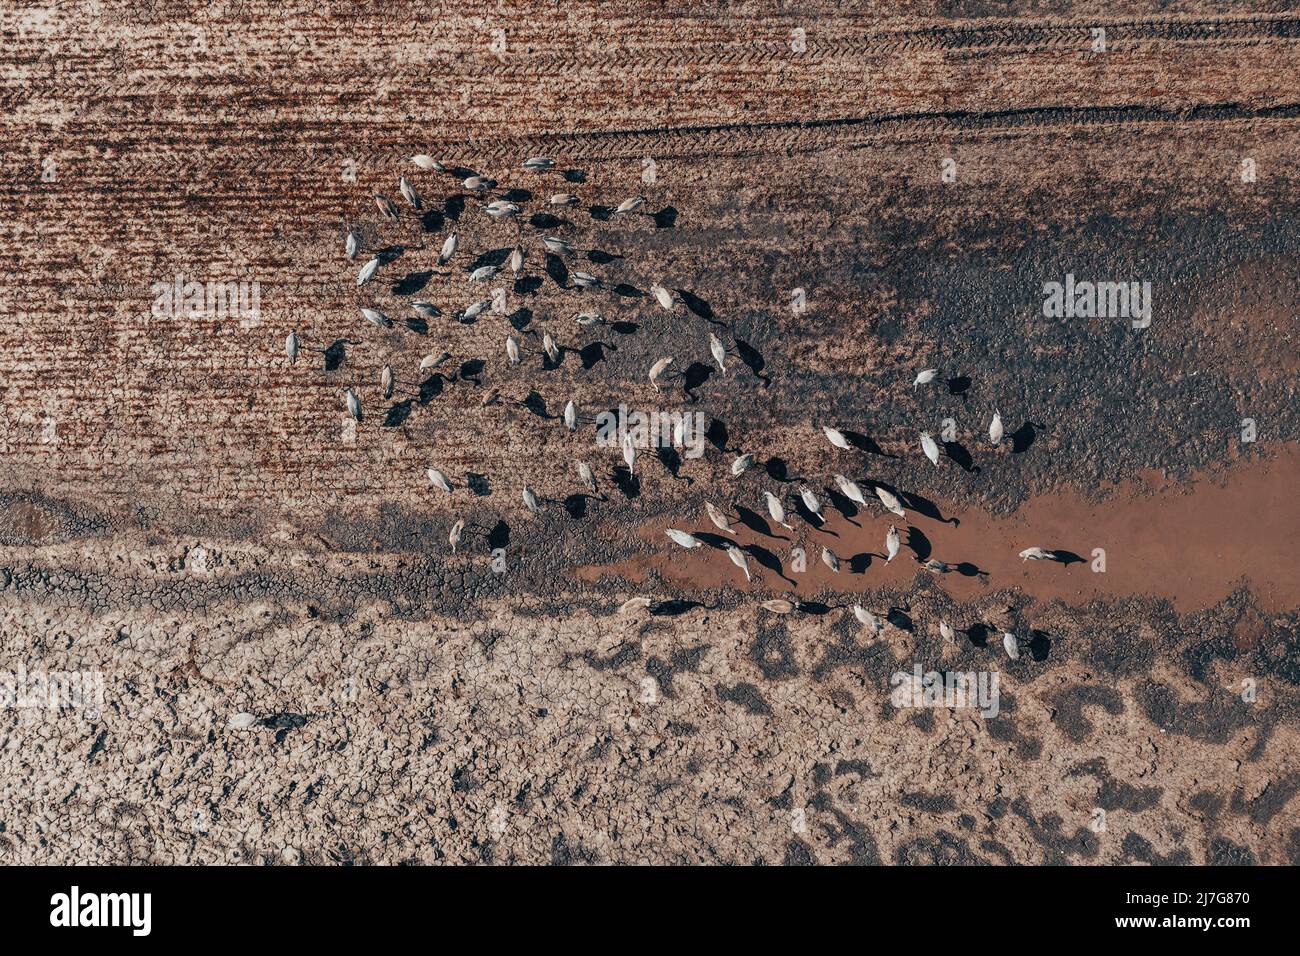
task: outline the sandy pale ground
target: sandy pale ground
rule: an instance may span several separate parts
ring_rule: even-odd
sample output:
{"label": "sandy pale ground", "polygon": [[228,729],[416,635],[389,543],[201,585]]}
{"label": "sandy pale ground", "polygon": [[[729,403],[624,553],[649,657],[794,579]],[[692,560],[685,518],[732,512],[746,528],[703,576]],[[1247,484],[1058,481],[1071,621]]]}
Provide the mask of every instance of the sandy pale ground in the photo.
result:
{"label": "sandy pale ground", "polygon": [[[9,266],[0,272],[0,673],[88,675],[86,701],[56,709],[0,697],[0,863],[1300,863],[1298,305],[1300,20],[1282,4],[898,4],[846,12],[839,4],[299,5],[236,0],[224,5],[116,4],[2,9],[0,190]],[[1152,320],[1043,316],[1043,285],[1066,277],[1151,283]],[[597,414],[620,408],[700,415],[699,450],[644,448],[632,464],[597,440]],[[998,682],[994,706],[901,706],[894,689],[918,668]],[[178,283],[243,283],[249,309],[167,304]],[[521,205],[519,218],[493,221],[482,208],[492,198]],[[473,173],[500,181],[486,198],[460,186]],[[920,431],[942,440],[938,467],[921,454]],[[763,492],[783,499],[788,529],[769,518]],[[1066,561],[1021,561],[1028,546],[1056,549]],[[675,549],[668,527],[696,533],[700,549]],[[875,487],[898,494],[904,518],[877,504]],[[563,237],[574,253],[548,256],[541,235]],[[374,192],[398,202],[398,222],[378,214]],[[397,190],[404,174],[422,197],[417,213]],[[706,501],[727,512],[734,534],[709,522]],[[519,168],[535,154],[558,159],[544,174]],[[857,482],[868,504],[844,495],[834,475]],[[727,556],[729,541],[743,549],[752,581]],[[889,524],[899,527],[900,554],[885,560]],[[448,264],[435,257],[453,231],[460,247]],[[878,634],[853,617],[854,603],[878,617]],[[492,304],[471,322],[454,318],[481,298]],[[575,289],[573,271],[596,274],[600,288]],[[383,310],[392,326],[368,324],[358,307]],[[760,607],[775,598],[801,602],[787,615]],[[348,417],[344,389],[360,396],[361,421]],[[849,449],[830,445],[821,426],[843,430]],[[456,172],[419,170],[419,152]],[[646,372],[672,356],[657,390]],[[995,409],[1006,437],[988,440]]]}

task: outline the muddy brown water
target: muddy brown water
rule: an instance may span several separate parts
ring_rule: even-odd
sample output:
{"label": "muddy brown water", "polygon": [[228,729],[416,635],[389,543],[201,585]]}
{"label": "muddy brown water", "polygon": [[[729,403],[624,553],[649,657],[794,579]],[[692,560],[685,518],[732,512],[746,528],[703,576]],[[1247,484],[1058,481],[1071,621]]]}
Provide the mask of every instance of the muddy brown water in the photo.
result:
{"label": "muddy brown water", "polygon": [[[1277,612],[1300,607],[1300,563],[1295,554],[1300,526],[1300,502],[1295,493],[1300,477],[1300,447],[1288,444],[1274,459],[1243,459],[1185,485],[1166,481],[1157,471],[1106,490],[1099,498],[1074,492],[1037,496],[1005,518],[940,502],[941,520],[909,511],[904,520],[877,509],[847,517],[822,498],[826,524],[818,529],[797,515],[788,515],[793,533],[772,524],[773,536],[765,536],[735,521],[739,546],[761,546],[781,558],[784,578],[750,558],[753,592],[781,592],[801,596],[907,585],[921,571],[919,557],[933,558],[961,568],[942,575],[942,584],[956,600],[975,599],[992,587],[1017,587],[1039,599],[1057,599],[1073,605],[1134,595],[1168,599],[1180,613],[1212,607],[1241,585],[1249,586],[1261,608]],[[642,585],[653,570],[665,583],[683,588],[746,587],[743,572],[712,546],[688,552],[671,544],[662,531],[669,526],[709,534],[717,531],[703,516],[648,523],[639,534],[661,552],[608,566],[586,567],[579,572],[586,581],[615,576]],[[1019,552],[1033,546],[1069,553],[1083,560],[1023,561]],[[898,557],[886,563],[884,542],[891,521],[897,525],[903,544]],[[791,572],[792,548],[802,547],[807,555],[807,571]],[[841,572],[832,572],[820,559],[823,546],[841,558]],[[740,502],[761,511],[760,503]]]}

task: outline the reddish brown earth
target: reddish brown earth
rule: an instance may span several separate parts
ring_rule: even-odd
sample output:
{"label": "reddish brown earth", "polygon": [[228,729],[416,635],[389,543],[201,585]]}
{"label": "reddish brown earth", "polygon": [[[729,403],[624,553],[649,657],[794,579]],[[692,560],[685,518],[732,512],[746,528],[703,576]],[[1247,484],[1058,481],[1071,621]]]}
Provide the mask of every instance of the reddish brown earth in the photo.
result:
{"label": "reddish brown earth", "polygon": [[[1300,660],[1297,534],[1300,200],[1300,17],[1284,3],[647,4],[98,3],[0,8],[0,230],[10,254],[0,276],[0,669],[97,672],[106,682],[101,707],[0,709],[0,863],[1264,863],[1300,863]],[[708,530],[703,502],[760,508],[764,489],[792,498],[813,487],[831,516],[826,530],[792,517],[809,571],[791,572],[788,542],[740,527],[743,545],[769,548],[788,584],[752,550],[753,588],[719,550],[674,551],[664,527]],[[704,414],[712,430],[703,457],[676,462],[646,450],[629,477],[616,450],[595,446],[589,417],[619,405]],[[944,521],[908,511],[934,556],[980,574],[922,572],[909,545],[886,567],[880,509],[846,518],[825,491],[837,471],[932,502]],[[1041,289],[1066,273],[1152,281],[1155,318],[1140,335],[1118,321],[1045,320]],[[1001,711],[893,707],[891,678],[919,666],[1001,675]],[[260,284],[258,317],[154,315],[154,286],[176,276]],[[526,207],[523,226],[491,221],[452,176],[416,170],[417,151],[498,179]],[[521,280],[495,279],[506,307],[465,325],[448,317],[482,294],[466,273],[527,245]],[[371,202],[408,175],[428,205],[387,224]],[[934,469],[915,443],[951,419],[958,447]],[[1016,552],[1033,545],[1077,552],[1082,564],[1021,563]],[[566,263],[547,262],[538,239],[553,230],[580,250]],[[872,636],[845,609],[860,600],[890,622]],[[562,189],[581,200],[553,221],[532,219]],[[656,393],[645,372],[667,354],[680,374]],[[785,617],[759,610],[758,601],[792,592],[803,605]],[[829,447],[822,423],[863,436],[853,453]],[[603,291],[579,294],[565,275],[580,267],[602,277]],[[710,373],[709,332],[729,348],[728,375]],[[444,318],[408,325],[415,297],[441,305]],[[994,406],[1008,423],[1001,450],[983,439]],[[573,460],[591,462],[600,492],[584,498]],[[358,289],[360,262],[388,250],[376,281]],[[1027,643],[1012,661],[989,626],[1012,630]],[[345,426],[344,388],[362,396],[363,422]],[[570,317],[594,304],[611,324],[583,330]],[[609,218],[608,206],[642,194],[643,215]],[[658,281],[678,295],[671,315],[645,294]],[[432,256],[452,230],[462,251],[444,268]],[[421,378],[419,357],[446,348],[453,360]],[[368,326],[358,306],[387,310],[394,328]],[[537,153],[559,160],[547,175],[518,168]],[[585,419],[571,434],[558,417],[572,399]],[[430,464],[451,476],[450,496],[429,488]],[[847,566],[834,576],[817,559],[826,543]],[[343,258],[346,230],[362,234],[359,261]],[[559,363],[541,361],[544,333],[564,350]],[[296,328],[304,348],[292,365],[282,343]],[[910,388],[922,367],[942,370],[929,389]],[[397,371],[392,399],[377,384],[385,363]],[[757,463],[737,480],[727,468],[743,452]],[[523,343],[524,361],[506,362],[506,334]],[[542,499],[538,515],[521,506],[525,483]],[[623,601],[644,594],[658,603],[620,614]]]}

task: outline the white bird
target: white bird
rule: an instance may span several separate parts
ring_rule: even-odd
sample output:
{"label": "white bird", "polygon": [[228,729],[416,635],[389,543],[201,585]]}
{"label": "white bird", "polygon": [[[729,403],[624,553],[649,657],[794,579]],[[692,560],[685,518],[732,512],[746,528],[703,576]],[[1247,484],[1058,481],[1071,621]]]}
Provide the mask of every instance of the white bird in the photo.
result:
{"label": "white bird", "polygon": [[769,491],[764,492],[767,507],[770,515],[774,521],[786,528],[792,530],[794,529],[785,521],[785,511],[782,503],[780,499]]}
{"label": "white bird", "polygon": [[644,198],[638,196],[623,201],[613,210],[613,214],[623,214],[635,211],[641,207],[645,202]]}
{"label": "white bird", "polygon": [[724,345],[718,337],[712,333],[709,334],[710,344],[710,349],[712,356],[720,368],[721,374],[725,375],[726,369],[724,362],[726,355],[726,350]]}
{"label": "white bird", "polygon": [[1023,561],[1034,560],[1051,560],[1056,558],[1054,552],[1038,547],[1030,547],[1020,552],[1019,555]]}
{"label": "white bird", "polygon": [[726,550],[731,561],[743,571],[747,582],[752,580],[749,569],[747,560],[744,554],[740,549],[733,545],[727,545]]}
{"label": "white bird", "polygon": [[1004,430],[1002,420],[999,412],[995,409],[993,417],[989,427],[989,437],[991,442],[996,445],[999,444],[1004,434]]}
{"label": "white bird", "polygon": [[285,341],[285,349],[286,355],[291,363],[295,363],[299,352],[300,342],[296,330],[292,330],[288,335]]}
{"label": "white bird", "polygon": [[937,376],[937,369],[930,368],[925,369],[918,373],[914,380],[913,385],[914,389],[921,385],[930,383]]}
{"label": "white bird", "polygon": [[668,289],[661,285],[656,283],[651,286],[651,290],[655,298],[661,307],[666,310],[672,312],[674,303],[672,294]]}
{"label": "white bird", "polygon": [[513,274],[518,275],[522,270],[524,262],[524,251],[521,246],[517,246],[512,252],[510,257],[509,264]]}
{"label": "white bird", "polygon": [[352,418],[357,421],[361,421],[361,406],[359,398],[351,388],[345,389],[345,400],[348,411]]}
{"label": "white bird", "polygon": [[428,171],[445,172],[445,166],[427,154],[418,154],[411,157],[411,162],[424,171]]}
{"label": "white bird", "polygon": [[455,254],[458,244],[458,235],[452,232],[445,240],[441,248],[437,261],[437,265],[445,265]]}
{"label": "white bird", "polygon": [[484,211],[491,217],[495,219],[509,218],[517,215],[521,210],[520,206],[512,202],[502,200],[498,200],[488,204],[484,207]]}
{"label": "white bird", "polygon": [[666,533],[669,538],[677,544],[688,549],[693,549],[699,547],[704,543],[697,538],[689,533],[672,528],[667,528]]}
{"label": "white bird", "polygon": [[573,252],[573,247],[566,241],[556,237],[544,236],[541,240],[547,250],[558,255],[566,255]]}
{"label": "white bird", "polygon": [[593,472],[589,465],[584,462],[579,461],[575,462],[580,478],[593,493],[597,492],[597,487]]}
{"label": "white bird", "polygon": [[378,269],[381,263],[380,258],[376,257],[368,261],[359,272],[356,285],[361,286],[372,280]]}
{"label": "white bird", "polygon": [[569,431],[576,431],[578,413],[576,405],[573,400],[569,400],[564,409],[563,418],[565,424]]}
{"label": "white bird", "polygon": [[577,204],[578,198],[574,195],[566,193],[558,193],[551,196],[548,203],[552,206],[563,207],[573,206]]}
{"label": "white bird", "polygon": [[876,486],[874,490],[876,495],[887,510],[901,517],[905,517],[905,513],[898,498],[883,487]]}
{"label": "white bird", "polygon": [[891,562],[896,557],[900,550],[901,543],[899,534],[895,526],[891,524],[886,537],[887,563]]}
{"label": "white bird", "polygon": [[809,489],[806,488],[801,491],[801,498],[806,508],[810,512],[817,518],[819,522],[824,522],[820,503],[814,493]]}
{"label": "white bird", "polygon": [[706,513],[711,522],[722,531],[735,535],[736,533],[732,527],[727,517],[723,512],[710,502],[705,501],[705,507]]}
{"label": "white bird", "polygon": [[484,299],[476,302],[467,307],[462,314],[462,321],[467,322],[472,320],[492,306],[492,299]]}
{"label": "white bird", "polygon": [[415,301],[410,304],[415,312],[425,318],[436,318],[442,315],[441,310],[435,305],[431,303],[423,301]]}
{"label": "white bird", "polygon": [[605,320],[600,313],[579,313],[574,316],[574,320],[580,325],[586,327],[592,327],[597,325],[604,324]]}
{"label": "white bird", "polygon": [[840,570],[840,562],[837,556],[827,548],[823,547],[821,553],[821,559],[833,572],[838,573]]}
{"label": "white bird", "polygon": [[850,444],[845,436],[839,430],[826,426],[822,426],[826,436],[832,445],[838,448],[847,450],[851,448]]}
{"label": "white bird", "polygon": [[581,271],[571,271],[570,276],[574,284],[580,288],[586,289],[596,287],[601,285],[601,280],[596,275]]}
{"label": "white bird", "polygon": [[755,456],[751,453],[747,453],[736,458],[733,462],[730,469],[732,476],[740,476],[753,462]]}
{"label": "white bird", "polygon": [[490,281],[499,271],[498,267],[491,265],[485,265],[472,271],[469,276],[469,280],[473,282],[483,282]]}
{"label": "white bird", "polygon": [[795,604],[787,600],[781,599],[772,599],[760,603],[760,607],[771,612],[779,614],[787,614],[791,612],[795,609]]}
{"label": "white bird", "polygon": [[657,379],[673,362],[673,358],[669,357],[665,357],[654,363],[649,372],[649,379],[656,391],[660,391]]}
{"label": "white bird", "polygon": [[451,492],[453,489],[447,477],[442,471],[435,467],[429,467],[426,473],[431,483],[436,487],[446,492]]}
{"label": "white bird", "polygon": [[840,489],[845,496],[857,504],[865,507],[866,501],[861,489],[855,482],[840,474],[835,474],[833,477]]}
{"label": "white bird", "polygon": [[471,176],[462,181],[463,188],[473,191],[482,191],[494,188],[497,184],[495,180],[484,176]]}
{"label": "white bird", "polygon": [[387,197],[381,194],[374,194],[374,203],[382,215],[391,220],[397,220],[400,215],[400,211],[394,202]]}
{"label": "white bird", "polygon": [[360,307],[360,312],[366,320],[377,326],[384,327],[391,327],[392,323],[390,319],[381,311],[365,307]]}
{"label": "white bird", "polygon": [[935,559],[929,559],[922,563],[923,568],[934,573],[947,573],[953,569],[945,562]]}
{"label": "white bird", "polygon": [[465,524],[464,519],[458,519],[453,525],[449,534],[449,543],[454,554],[460,541]]}
{"label": "white bird", "polygon": [[922,449],[927,458],[937,467],[939,463],[939,449],[937,444],[928,432],[922,432],[920,435],[920,441]]}
{"label": "white bird", "polygon": [[381,371],[381,390],[384,398],[387,399],[392,396],[394,384],[394,374],[391,366],[386,364]]}
{"label": "white bird", "polygon": [[444,351],[440,353],[429,353],[422,358],[419,364],[419,370],[422,372],[435,368],[450,357],[450,352]]}
{"label": "white bird", "polygon": [[523,168],[536,172],[546,171],[555,166],[555,160],[549,157],[541,156],[527,158],[523,163]]}
{"label": "white bird", "polygon": [[520,348],[518,343],[513,336],[508,335],[506,345],[507,355],[511,364],[519,364],[521,360]]}
{"label": "white bird", "polygon": [[355,231],[349,231],[345,241],[345,251],[346,255],[349,260],[354,260],[360,247],[360,239],[358,235]]}
{"label": "white bird", "polygon": [[619,609],[619,613],[627,613],[634,610],[649,608],[652,602],[651,598],[641,597],[636,597],[628,600],[621,605]]}
{"label": "white bird", "polygon": [[636,459],[636,449],[629,437],[625,436],[622,449],[623,458],[630,472],[634,472]]}
{"label": "white bird", "polygon": [[939,627],[940,633],[943,639],[948,643],[952,643],[955,638],[955,630],[944,620],[940,618]]}
{"label": "white bird", "polygon": [[522,498],[523,502],[530,512],[537,513],[540,509],[535,493],[525,484],[522,493]]}
{"label": "white bird", "polygon": [[1002,641],[1004,649],[1009,657],[1013,660],[1018,659],[1020,655],[1019,639],[1012,632],[1004,632],[1002,636]]}
{"label": "white bird", "polygon": [[418,210],[421,206],[421,200],[418,193],[410,183],[403,176],[399,178],[399,189],[402,195],[413,208]]}
{"label": "white bird", "polygon": [[859,604],[854,604],[852,610],[855,618],[873,635],[879,633],[881,626],[877,617]]}
{"label": "white bird", "polygon": [[559,364],[561,353],[553,337],[548,333],[544,333],[543,340],[543,347],[544,351],[552,363]]}

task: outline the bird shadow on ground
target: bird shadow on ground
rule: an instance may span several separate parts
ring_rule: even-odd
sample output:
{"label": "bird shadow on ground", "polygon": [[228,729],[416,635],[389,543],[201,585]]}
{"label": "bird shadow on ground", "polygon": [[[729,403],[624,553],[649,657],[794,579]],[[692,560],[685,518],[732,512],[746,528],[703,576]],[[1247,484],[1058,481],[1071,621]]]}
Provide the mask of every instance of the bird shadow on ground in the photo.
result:
{"label": "bird shadow on ground", "polygon": [[980,648],[984,648],[988,646],[988,637],[992,630],[987,625],[978,622],[963,631],[962,631],[973,646]]}
{"label": "bird shadow on ground", "polygon": [[1077,563],[1085,563],[1085,559],[1077,553],[1063,549],[1055,549],[1050,552],[1054,560],[1067,567],[1072,564]]}
{"label": "bird shadow on ground", "polygon": [[510,541],[510,526],[504,519],[500,519],[488,533],[487,542],[490,549],[504,548],[508,546]]}
{"label": "bird shadow on ground", "polygon": [[703,603],[698,601],[682,599],[669,599],[662,601],[654,602],[649,609],[649,613],[653,616],[679,616],[697,608],[706,607]]}
{"label": "bird shadow on ground", "polygon": [[433,275],[432,271],[425,271],[413,272],[394,282],[391,287],[391,293],[400,296],[408,296],[419,292],[427,286]]}
{"label": "bird shadow on ground", "polygon": [[965,396],[971,385],[972,381],[969,376],[959,375],[947,380],[948,394],[956,396]]}
{"label": "bird shadow on ground", "polygon": [[610,323],[610,329],[619,334],[628,335],[636,333],[640,327],[637,323],[625,320],[619,320],[614,322]]}
{"label": "bird shadow on ground", "polygon": [[676,222],[679,214],[677,209],[673,206],[669,205],[650,215],[655,223],[655,229],[668,229],[675,228]]}
{"label": "bird shadow on ground", "polygon": [[481,383],[477,377],[482,373],[485,367],[485,361],[481,359],[470,359],[461,363],[458,372],[458,377],[462,380],[471,382],[477,385]]}
{"label": "bird shadow on ground", "polygon": [[850,573],[857,574],[865,573],[870,567],[874,558],[880,556],[869,552],[863,552],[853,555],[847,559]]}
{"label": "bird shadow on ground", "polygon": [[836,533],[825,528],[823,521],[819,520],[815,514],[811,511],[803,501],[801,496],[794,497],[794,509],[804,520],[814,528],[823,532],[833,537],[839,537]]}
{"label": "bird shadow on ground", "polygon": [[912,632],[914,628],[913,620],[910,616],[904,609],[896,607],[891,607],[886,617],[888,623],[901,630]]}
{"label": "bird shadow on ground", "polygon": [[677,288],[676,292],[687,309],[693,314],[711,323],[725,328],[726,324],[717,319],[714,311],[710,303],[688,289]]}
{"label": "bird shadow on ground", "polygon": [[535,228],[547,231],[552,231],[565,224],[565,220],[549,212],[535,212],[529,219],[529,224]]}
{"label": "bird shadow on ground", "polygon": [[535,415],[545,420],[552,420],[558,416],[548,412],[545,399],[536,391],[531,391],[518,403],[523,407]]}
{"label": "bird shadow on ground", "polygon": [[956,527],[960,525],[960,519],[955,518],[944,518],[939,508],[933,501],[916,493],[899,491],[881,483],[877,483],[894,493],[906,509],[910,510],[941,523],[950,524]]}
{"label": "bird shadow on ground", "polygon": [[428,334],[428,322],[422,317],[409,317],[404,320],[408,330],[418,335],[424,336]]}
{"label": "bird shadow on ground", "polygon": [[451,195],[444,201],[443,212],[446,219],[454,222],[459,220],[464,211],[466,203],[465,197],[461,195]]}
{"label": "bird shadow on ground", "polygon": [[532,275],[521,276],[515,280],[514,287],[514,292],[518,295],[533,295],[543,286],[543,280],[540,276]]}
{"label": "bird shadow on ground", "polygon": [[595,496],[583,493],[575,493],[566,497],[563,501],[564,508],[570,517],[576,521],[586,516],[588,500],[601,500]]}
{"label": "bird shadow on ground", "polygon": [[515,203],[525,203],[531,201],[533,197],[532,191],[528,189],[520,187],[514,187],[501,194],[500,199],[504,201]]}
{"label": "bird shadow on ground", "polygon": [[464,271],[468,274],[484,266],[494,266],[498,268],[504,264],[509,257],[514,248],[506,246],[484,251],[467,266]]}
{"label": "bird shadow on ground", "polygon": [[390,428],[399,426],[405,422],[409,417],[412,409],[412,402],[408,399],[399,402],[390,407],[387,412],[383,422],[383,427]]}
{"label": "bird shadow on ground", "polygon": [[766,473],[771,480],[783,483],[792,483],[804,481],[801,477],[790,475],[788,471],[788,463],[780,457],[770,457],[765,464]]}
{"label": "bird shadow on ground", "polygon": [[676,449],[669,445],[659,445],[656,449],[656,456],[671,477],[687,484],[693,484],[694,479],[688,476],[681,476],[680,471],[683,461]]}
{"label": "bird shadow on ground", "polygon": [[1052,639],[1045,631],[1031,630],[1028,642],[1028,648],[1034,661],[1039,662],[1045,661],[1051,653]]}
{"label": "bird shadow on ground", "polygon": [[419,385],[417,402],[421,405],[425,405],[442,393],[444,385],[443,377],[440,373],[434,372]]}
{"label": "bird shadow on ground", "polygon": [[762,374],[762,369],[766,367],[766,362],[763,356],[752,346],[746,342],[736,338],[735,342],[739,356],[744,363],[765,387],[771,384],[771,377]]}
{"label": "bird shadow on ground", "polygon": [[544,262],[544,269],[548,277],[561,289],[566,289],[568,285],[569,271],[562,259],[556,254],[547,252]]}
{"label": "bird shadow on ground", "polygon": [[852,447],[880,457],[891,458],[898,458],[899,456],[889,454],[884,452],[874,439],[862,433],[851,431],[843,431],[841,432]]}
{"label": "bird shadow on ground", "polygon": [[624,257],[620,254],[616,254],[597,249],[587,250],[586,257],[591,262],[602,265],[608,264]]}
{"label": "bird shadow on ground", "polygon": [[561,173],[562,177],[566,182],[573,183],[582,183],[587,181],[587,174],[585,170],[575,168],[566,170]]}
{"label": "bird shadow on ground", "polygon": [[624,496],[629,499],[636,499],[641,494],[641,485],[640,478],[634,474],[626,466],[620,465],[612,468],[612,479],[615,485]]}
{"label": "bird shadow on ground", "polygon": [[612,291],[614,294],[624,298],[643,298],[647,297],[648,293],[641,289],[628,283],[619,283],[613,287]]}
{"label": "bird shadow on ground", "polygon": [[510,325],[517,331],[523,331],[531,322],[534,316],[532,310],[526,307],[521,307],[510,314],[507,319]]}
{"label": "bird shadow on ground", "polygon": [[325,371],[336,371],[346,359],[346,349],[348,345],[359,344],[352,340],[344,339],[337,339],[323,350]]}
{"label": "bird shadow on ground", "polygon": [[862,523],[852,520],[860,513],[857,504],[837,490],[828,488],[826,492],[830,502],[846,521],[860,528]]}
{"label": "bird shadow on ground", "polygon": [[913,551],[918,561],[925,561],[932,555],[932,544],[929,538],[919,528],[908,526],[906,546]]}
{"label": "bird shadow on ground", "polygon": [[726,452],[729,435],[726,425],[721,419],[711,418],[703,436],[719,451]]}
{"label": "bird shadow on ground", "polygon": [[581,348],[577,353],[584,369],[589,370],[601,362],[606,360],[605,350],[616,351],[616,347],[610,344],[599,341],[594,341]]}
{"label": "bird shadow on ground", "polygon": [[1028,420],[1012,433],[1012,454],[1020,454],[1028,450],[1035,441],[1039,430],[1045,430],[1045,426]]}
{"label": "bird shadow on ground", "polygon": [[708,546],[720,550],[724,550],[728,547],[734,544],[734,539],[718,533],[707,531],[698,531],[693,533],[695,537]]}
{"label": "bird shadow on ground", "polygon": [[969,562],[960,562],[952,567],[960,574],[965,577],[985,577],[990,573]]}
{"label": "bird shadow on ground", "polygon": [[968,450],[961,443],[944,441],[942,445],[946,456],[953,461],[967,473],[976,474],[980,473],[981,468],[973,464],[973,460]]}
{"label": "bird shadow on ground", "polygon": [[698,401],[700,397],[693,392],[704,384],[713,375],[713,368],[700,362],[694,362],[682,372],[682,390],[694,401]]}
{"label": "bird shadow on ground", "polygon": [[748,544],[741,549],[748,554],[762,567],[772,572],[792,586],[796,584],[794,580],[785,575],[780,559],[774,552],[758,544]]}
{"label": "bird shadow on ground", "polygon": [[469,490],[477,497],[487,497],[491,495],[491,486],[489,478],[485,475],[475,472],[466,472],[466,479]]}
{"label": "bird shadow on ground", "polygon": [[756,512],[743,506],[736,506],[738,518],[741,523],[752,530],[767,537],[771,537],[781,540],[791,540],[790,538],[775,534],[767,520]]}

